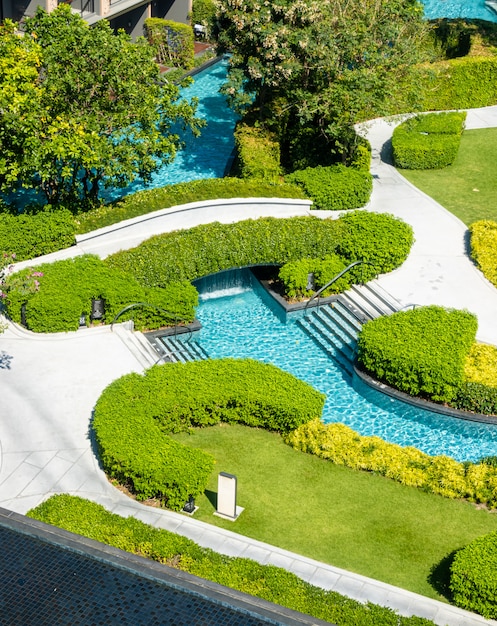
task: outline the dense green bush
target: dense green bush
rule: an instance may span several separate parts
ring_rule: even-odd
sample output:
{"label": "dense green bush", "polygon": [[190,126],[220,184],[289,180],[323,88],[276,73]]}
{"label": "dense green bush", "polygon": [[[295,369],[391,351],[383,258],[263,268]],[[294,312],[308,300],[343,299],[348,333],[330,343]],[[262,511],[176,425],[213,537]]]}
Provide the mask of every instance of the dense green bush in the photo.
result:
{"label": "dense green bush", "polygon": [[[317,290],[322,287],[332,279],[340,272],[345,269],[346,265],[341,258],[336,255],[331,255],[323,259],[311,259],[305,258],[300,260],[287,263],[281,267],[278,276],[284,288],[285,296],[291,299],[295,299],[308,298]],[[323,297],[333,294],[340,293],[349,288],[351,284],[346,275],[345,276],[336,281],[331,287],[322,293]],[[315,289],[308,290],[307,287],[309,273],[314,274]]]}
{"label": "dense green bush", "polygon": [[393,158],[395,166],[405,169],[433,169],[442,168],[452,164],[456,158],[458,150],[466,116],[465,112],[433,113],[410,118],[395,128],[392,139]]}
{"label": "dense green bush", "polygon": [[336,253],[348,263],[363,259],[367,264],[357,266],[350,274],[350,280],[354,282],[366,282],[381,273],[389,272],[398,267],[406,260],[414,240],[413,233],[411,226],[389,214],[370,213],[363,211],[356,211],[342,216],[339,221],[345,230],[337,245]]}
{"label": "dense green bush", "polygon": [[464,368],[465,360],[475,339],[477,328],[477,318],[467,311],[451,310],[436,306],[427,306],[382,317],[366,323],[362,328],[358,341],[358,362],[377,379],[413,396],[420,396],[443,402],[449,402],[455,398],[464,379]]}
{"label": "dense green bush", "polygon": [[193,68],[194,64],[194,40],[193,31],[191,27],[185,24],[173,21],[155,17],[150,17],[145,20],[144,27],[146,36],[149,42],[156,51],[157,61],[169,67],[180,67],[187,70]]}
{"label": "dense green bush", "polygon": [[368,203],[372,189],[372,178],[370,173],[361,169],[351,168],[339,164],[334,166],[324,167],[310,167],[303,170],[299,170],[285,176],[285,181],[292,184],[296,184],[302,187],[307,195],[313,200],[313,208],[323,210],[343,210],[360,208]]}
{"label": "dense green bush", "polygon": [[46,210],[32,215],[28,214],[14,215],[6,213],[0,213],[0,252],[15,253],[15,261],[20,261],[30,259],[68,247],[75,243],[76,222],[70,212],[64,209],[50,211]]}
{"label": "dense green bush", "polygon": [[497,287],[497,221],[487,220],[482,220],[471,224],[469,228],[470,234],[471,255],[478,267],[492,284]]}
{"label": "dense green bush", "polygon": [[407,486],[416,487],[435,494],[450,498],[465,498],[473,502],[484,503],[493,508],[497,507],[497,468],[483,461],[476,463],[460,463],[446,456],[430,456],[413,447],[405,447],[387,442],[376,436],[362,436],[345,425],[340,423],[324,424],[316,418],[284,436],[285,441],[294,448],[352,469],[368,471],[381,475]]}
{"label": "dense green bush", "polygon": [[232,178],[207,179],[175,184],[160,188],[147,190],[131,194],[114,203],[100,207],[77,217],[77,232],[81,234],[151,212],[184,204],[203,201],[230,198],[261,198],[265,197],[306,199],[306,196],[302,189],[295,185],[281,183],[277,184],[266,181]]}
{"label": "dense green bush", "polygon": [[134,275],[141,284],[151,286],[162,286],[173,280],[192,280],[227,269],[259,264],[272,264],[279,265],[304,258],[324,258],[335,253],[349,262],[363,258],[373,264],[375,268],[357,269],[358,276],[368,279],[378,273],[390,271],[401,264],[408,255],[412,241],[412,228],[405,223],[389,215],[359,212],[343,216],[336,220],[324,220],[312,217],[300,217],[283,219],[265,218],[228,224],[213,223],[199,226],[183,231],[177,231],[153,237],[132,250],[118,252],[106,259],[106,263],[127,273]]}
{"label": "dense green bush", "polygon": [[497,531],[478,538],[456,553],[451,565],[450,586],[454,602],[461,608],[478,613],[489,619],[497,619],[497,578],[495,574],[497,569]]}
{"label": "dense green bush", "polygon": [[206,39],[209,39],[215,23],[216,6],[213,0],[193,0],[191,17],[190,21],[192,25],[199,24],[203,25],[206,29]]}
{"label": "dense green bush", "polygon": [[184,431],[194,426],[210,426],[220,421],[234,422],[286,432],[321,414],[325,397],[309,385],[272,365],[249,360],[240,361],[228,359],[169,364],[152,367],[143,376],[131,374],[114,381],[103,393],[96,404],[93,425],[103,467],[110,476],[130,486],[139,499],[154,497],[166,503],[169,508],[180,509],[191,494],[194,498],[204,490],[213,466],[213,460],[202,452],[193,450],[165,436],[169,433]]}
{"label": "dense green bush", "polygon": [[497,415],[497,388],[486,385],[481,383],[464,381],[459,389],[457,395],[451,403],[453,407],[470,412],[491,415]]}
{"label": "dense green bush", "polygon": [[340,626],[433,626],[433,622],[419,617],[403,617],[390,609],[369,603],[365,605],[334,592],[315,587],[284,569],[271,565],[263,565],[245,558],[227,556],[199,546],[191,540],[163,529],[154,528],[132,517],[124,518],[107,511],[100,505],[70,495],[56,495],[29,512],[27,516],[100,542],[143,556],[226,586],[330,622]]}
{"label": "dense green bush", "polygon": [[364,138],[360,136],[357,136],[356,145],[353,150],[348,164],[349,166],[369,173],[371,165],[372,151],[371,144]]}
{"label": "dense green bush", "polygon": [[7,312],[14,321],[21,322],[21,309],[24,304],[28,328],[36,332],[52,332],[78,330],[80,315],[85,315],[89,324],[92,299],[103,299],[105,303],[105,313],[101,323],[111,323],[116,315],[128,304],[142,302],[152,305],[124,314],[120,321],[133,318],[138,329],[149,328],[158,328],[178,322],[191,322],[194,318],[194,309],[198,301],[198,295],[194,287],[187,282],[172,282],[163,289],[152,289],[141,287],[133,277],[108,267],[96,256],[85,255],[19,271],[7,277],[4,287]]}
{"label": "dense green bush", "polygon": [[266,130],[240,123],[238,124],[234,134],[237,159],[237,170],[242,179],[251,178],[255,178],[266,181],[274,182],[278,182],[282,175],[282,169],[280,163],[280,147],[275,135]]}

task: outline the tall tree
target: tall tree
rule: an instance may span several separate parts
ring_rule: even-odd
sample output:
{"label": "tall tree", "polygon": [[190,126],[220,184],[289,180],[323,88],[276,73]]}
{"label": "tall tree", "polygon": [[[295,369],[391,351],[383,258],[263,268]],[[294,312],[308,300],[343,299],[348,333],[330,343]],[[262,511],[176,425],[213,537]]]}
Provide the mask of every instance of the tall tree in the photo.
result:
{"label": "tall tree", "polygon": [[353,123],[373,112],[380,113],[382,102],[388,101],[400,76],[421,57],[422,45],[426,31],[421,4],[414,0],[217,0],[220,50],[233,52],[225,92],[239,111],[250,109],[262,124],[276,126],[287,150],[295,152],[312,151],[316,148],[346,153],[353,136]]}
{"label": "tall tree", "polygon": [[[201,123],[195,116],[195,105],[180,100],[178,87],[161,78],[158,67],[153,60],[153,52],[144,39],[134,44],[123,31],[114,34],[105,19],[91,28],[64,3],[50,14],[39,8],[35,16],[26,22],[26,36],[18,39],[17,44],[25,53],[34,49],[40,58],[30,58],[26,65],[30,75],[18,90],[30,87],[33,97],[18,108],[18,124],[0,115],[0,152],[4,157],[3,169],[0,166],[0,182],[4,190],[10,187],[15,179],[17,186],[40,189],[50,204],[74,207],[89,206],[96,202],[102,186],[125,186],[139,176],[147,181],[160,166],[173,160],[181,144],[175,125],[180,124],[198,134]],[[0,33],[0,49],[16,36],[9,31]],[[10,88],[4,76],[0,75],[0,99]],[[31,74],[36,69],[35,81]]]}

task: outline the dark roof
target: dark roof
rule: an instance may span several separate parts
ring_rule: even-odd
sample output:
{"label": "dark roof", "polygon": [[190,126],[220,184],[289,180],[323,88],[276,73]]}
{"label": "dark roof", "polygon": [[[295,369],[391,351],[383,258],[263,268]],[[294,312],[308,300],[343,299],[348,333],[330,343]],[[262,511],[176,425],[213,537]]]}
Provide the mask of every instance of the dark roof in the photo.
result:
{"label": "dark roof", "polygon": [[143,625],[206,626],[257,626],[267,624],[280,624],[292,626],[320,625],[324,622],[233,590],[138,556],[131,554],[0,508],[0,624],[12,626],[88,626],[139,626]]}

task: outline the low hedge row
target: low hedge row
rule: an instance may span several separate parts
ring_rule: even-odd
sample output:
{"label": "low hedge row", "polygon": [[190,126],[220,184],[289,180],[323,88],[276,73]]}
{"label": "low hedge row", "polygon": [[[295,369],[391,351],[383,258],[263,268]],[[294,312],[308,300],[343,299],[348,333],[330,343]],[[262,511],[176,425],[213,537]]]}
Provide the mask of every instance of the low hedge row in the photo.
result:
{"label": "low hedge row", "polygon": [[492,284],[497,287],[497,221],[487,220],[482,220],[471,224],[469,228],[470,234],[471,255],[478,267]]}
{"label": "low hedge row", "polygon": [[0,252],[13,253],[16,261],[23,261],[54,252],[60,249],[74,245],[75,241],[76,224],[73,216],[68,210],[60,209],[51,211],[47,210],[32,215],[28,214],[13,215],[8,213],[0,213]]}
{"label": "low hedge row", "polygon": [[379,273],[391,271],[406,259],[413,241],[412,230],[410,226],[390,215],[361,212],[353,212],[335,220],[324,220],[313,217],[300,217],[283,219],[265,218],[228,224],[214,223],[195,227],[185,231],[177,231],[153,237],[134,249],[117,253],[107,258],[106,263],[127,273],[134,275],[141,284],[152,286],[163,286],[173,280],[193,280],[209,274],[236,267],[260,264],[272,264],[279,265],[304,258],[323,258],[336,253],[348,263],[362,258],[372,264],[369,268],[369,278]]}
{"label": "low hedge row", "polygon": [[378,437],[360,435],[342,423],[323,424],[318,418],[301,426],[284,437],[286,442],[294,448],[328,460],[336,464],[359,470],[371,471],[405,485],[420,488],[428,492],[455,499],[464,498],[477,503],[483,503],[492,508],[497,508],[497,468],[484,462],[476,463],[460,463],[446,456],[430,456],[413,447],[404,447],[387,442]]}
{"label": "low hedge row", "polygon": [[475,340],[477,328],[477,318],[467,311],[452,310],[437,306],[427,306],[408,311],[403,311],[368,322],[363,326],[358,339],[358,362],[375,378],[413,396],[420,396],[441,402],[449,402],[455,398],[460,387],[464,380],[464,367],[466,358]]}
{"label": "low hedge row", "polygon": [[497,579],[495,575],[497,567],[497,531],[478,538],[456,553],[450,568],[450,588],[455,604],[464,609],[478,613],[489,619],[497,619]]}
{"label": "low hedge row", "polygon": [[173,441],[167,434],[184,431],[194,426],[208,426],[221,422],[239,422],[251,426],[286,432],[320,415],[326,397],[309,385],[272,365],[249,360],[225,359],[169,364],[151,367],[144,375],[130,374],[115,381],[104,390],[95,407],[93,426],[103,467],[110,476],[131,487],[138,499],[157,498],[175,510],[181,509],[190,496],[197,497],[205,488],[214,463],[211,456]]}
{"label": "low hedge row", "polygon": [[301,186],[306,195],[312,199],[314,209],[321,210],[344,210],[361,208],[368,203],[372,190],[372,176],[368,171],[338,164],[328,167],[320,166],[307,168],[303,170],[299,170],[285,176],[285,182]]}
{"label": "low hedge row", "polygon": [[56,332],[78,330],[81,315],[85,315],[88,325],[90,321],[92,299],[104,299],[105,311],[101,322],[109,324],[124,307],[132,303],[141,302],[149,304],[124,314],[120,320],[133,319],[137,329],[156,328],[180,322],[190,322],[194,320],[198,296],[196,289],[189,282],[172,282],[163,288],[144,288],[131,276],[106,266],[97,256],[84,255],[75,258],[25,269],[8,276],[3,287],[5,294],[5,302],[9,316],[16,322],[23,322],[22,309],[25,304],[25,322],[30,329],[36,332]]}
{"label": "low hedge row", "polygon": [[466,112],[458,113],[433,113],[410,118],[395,128],[392,138],[393,159],[396,166],[405,169],[436,169],[445,167],[453,163],[457,155],[466,116]]}
{"label": "low hedge row", "polygon": [[295,185],[248,179],[230,178],[217,179],[213,178],[180,183],[164,187],[137,192],[111,204],[100,207],[89,212],[77,216],[77,234],[83,234],[128,219],[163,209],[199,201],[232,198],[262,198],[267,197],[305,199],[306,195],[301,188]]}
{"label": "low hedge row", "polygon": [[237,590],[341,626],[433,626],[433,622],[420,617],[403,617],[390,609],[369,603],[363,604],[334,592],[315,587],[282,568],[270,565],[262,565],[249,559],[222,555],[196,544],[191,540],[166,530],[154,528],[132,517],[124,518],[107,511],[100,505],[70,495],[56,495],[27,513],[30,517],[132,553],[140,555]]}
{"label": "low hedge row", "polygon": [[253,178],[261,180],[273,182],[280,182],[282,175],[282,170],[280,162],[280,148],[278,140],[274,134],[266,130],[245,124],[238,124],[234,134],[237,159],[237,171],[242,179]]}

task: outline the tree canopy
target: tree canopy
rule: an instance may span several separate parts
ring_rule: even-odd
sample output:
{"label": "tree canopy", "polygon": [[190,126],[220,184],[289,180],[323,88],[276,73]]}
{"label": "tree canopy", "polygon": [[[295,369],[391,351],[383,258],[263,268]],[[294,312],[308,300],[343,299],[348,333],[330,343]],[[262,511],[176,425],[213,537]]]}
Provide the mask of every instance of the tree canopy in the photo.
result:
{"label": "tree canopy", "polygon": [[180,100],[179,87],[162,79],[151,48],[144,39],[134,43],[122,30],[115,34],[104,19],[91,28],[64,3],[49,14],[39,7],[35,16],[26,21],[26,35],[20,37],[11,22],[0,28],[0,187],[3,192],[22,187],[37,189],[43,193],[48,203],[73,208],[85,208],[95,203],[102,187],[124,187],[139,176],[147,181],[159,167],[173,160],[181,144],[177,131],[179,124],[198,134],[201,123],[195,116],[195,104]]}
{"label": "tree canopy", "polygon": [[366,119],[371,111],[381,112],[381,103],[391,97],[392,88],[402,73],[420,59],[426,29],[422,6],[414,0],[217,0],[220,50],[233,52],[225,92],[240,112],[250,110],[258,123],[270,126],[281,135],[283,151],[297,162],[305,154],[326,151],[346,152],[353,135],[351,126],[360,119]]}

